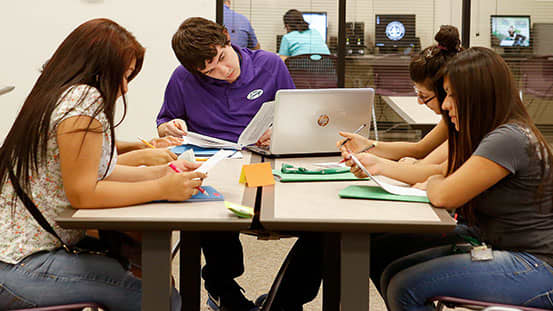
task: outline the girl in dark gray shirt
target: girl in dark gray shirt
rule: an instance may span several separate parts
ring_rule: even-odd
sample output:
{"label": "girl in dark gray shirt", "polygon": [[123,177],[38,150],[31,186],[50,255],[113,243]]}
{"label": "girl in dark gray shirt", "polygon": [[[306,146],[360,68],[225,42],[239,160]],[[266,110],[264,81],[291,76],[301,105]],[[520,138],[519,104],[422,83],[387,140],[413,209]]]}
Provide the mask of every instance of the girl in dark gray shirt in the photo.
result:
{"label": "girl in dark gray shirt", "polygon": [[426,187],[430,201],[436,207],[459,210],[480,232],[482,240],[492,250],[476,251],[474,255],[462,247],[455,250],[449,246],[425,250],[400,259],[389,265],[386,269],[402,270],[385,283],[384,298],[390,310],[433,310],[428,298],[439,296],[447,296],[548,309],[553,309],[553,188],[552,151],[530,118],[518,94],[516,84],[508,67],[501,57],[490,49],[475,47],[462,52],[448,64],[444,81],[444,88],[447,94],[441,109],[449,128],[449,151],[446,175],[431,176],[421,187]]}

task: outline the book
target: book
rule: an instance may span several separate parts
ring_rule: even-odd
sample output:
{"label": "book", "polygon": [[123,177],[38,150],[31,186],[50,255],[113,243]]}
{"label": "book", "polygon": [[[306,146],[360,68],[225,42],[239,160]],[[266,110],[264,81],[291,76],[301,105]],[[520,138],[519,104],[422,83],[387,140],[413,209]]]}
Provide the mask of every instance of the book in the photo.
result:
{"label": "book", "polygon": [[187,135],[183,136],[183,145],[192,145],[204,148],[231,149],[240,150],[246,146],[255,144],[272,124],[274,115],[274,101],[270,101],[264,103],[256,114],[240,135],[237,142],[233,142],[217,138],[204,135],[194,132],[188,132]]}

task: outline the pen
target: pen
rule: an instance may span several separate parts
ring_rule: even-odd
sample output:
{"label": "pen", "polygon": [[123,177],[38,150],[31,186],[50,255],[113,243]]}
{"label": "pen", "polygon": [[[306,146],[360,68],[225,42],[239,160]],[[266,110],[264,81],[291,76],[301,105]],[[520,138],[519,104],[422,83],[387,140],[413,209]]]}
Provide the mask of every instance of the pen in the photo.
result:
{"label": "pen", "polygon": [[[169,167],[174,171],[177,173],[181,173],[182,171],[176,167],[173,163],[169,163]],[[207,195],[208,195],[206,190],[200,187],[196,187],[196,189],[202,193],[202,194]]]}
{"label": "pen", "polygon": [[[367,151],[377,146],[377,141],[374,141],[371,145],[365,148],[358,152],[358,153],[362,153]],[[350,158],[345,158],[338,162],[339,163],[343,163],[349,159]]]}
{"label": "pen", "polygon": [[[356,134],[360,132],[366,125],[367,124],[362,124],[359,128],[354,131],[353,134]],[[351,138],[347,138],[340,144],[340,148],[346,143],[350,140],[351,140]]]}
{"label": "pen", "polygon": [[137,136],[138,140],[139,140],[143,143],[150,148],[154,149],[156,148],[147,141],[139,136]]}

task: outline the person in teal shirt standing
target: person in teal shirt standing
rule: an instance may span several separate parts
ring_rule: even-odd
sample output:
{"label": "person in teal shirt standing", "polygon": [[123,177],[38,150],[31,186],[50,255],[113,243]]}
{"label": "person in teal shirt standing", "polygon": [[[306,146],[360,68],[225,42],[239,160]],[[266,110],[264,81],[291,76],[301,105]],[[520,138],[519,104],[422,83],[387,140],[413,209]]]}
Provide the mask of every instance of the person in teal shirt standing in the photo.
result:
{"label": "person in teal shirt standing", "polygon": [[312,54],[329,55],[330,52],[321,35],[316,29],[309,29],[309,24],[304,20],[301,12],[292,8],[291,10],[287,11],[283,18],[284,23],[287,30],[287,34],[283,36],[279,50],[279,54],[283,56],[294,56],[304,54]]}

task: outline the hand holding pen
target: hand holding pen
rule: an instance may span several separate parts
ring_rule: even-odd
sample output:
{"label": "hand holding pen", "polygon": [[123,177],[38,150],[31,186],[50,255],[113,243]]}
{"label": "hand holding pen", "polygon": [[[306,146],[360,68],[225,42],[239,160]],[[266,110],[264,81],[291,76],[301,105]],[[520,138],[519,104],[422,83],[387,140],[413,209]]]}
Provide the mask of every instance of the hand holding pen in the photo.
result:
{"label": "hand holding pen", "polygon": [[[340,143],[339,148],[343,147],[346,143],[352,139],[352,137],[348,137]],[[354,131],[353,134],[358,134],[365,126],[366,128],[366,124],[362,124],[359,128]],[[341,134],[344,132],[340,132],[340,136],[341,135],[345,137],[347,137]]]}
{"label": "hand holding pen", "polygon": [[[182,171],[172,163],[169,163],[169,167],[175,172],[178,173],[182,173]],[[195,188],[200,192],[205,195],[209,195],[206,190],[199,186]]]}
{"label": "hand holding pen", "polygon": [[[376,141],[372,141],[374,142],[370,145],[361,150],[362,151],[357,152],[357,154],[360,154],[368,151],[376,147],[378,142]],[[339,162],[339,163],[343,163],[351,158],[349,157],[351,156],[347,155],[340,161]],[[347,153],[350,154],[352,153],[346,148]]]}

